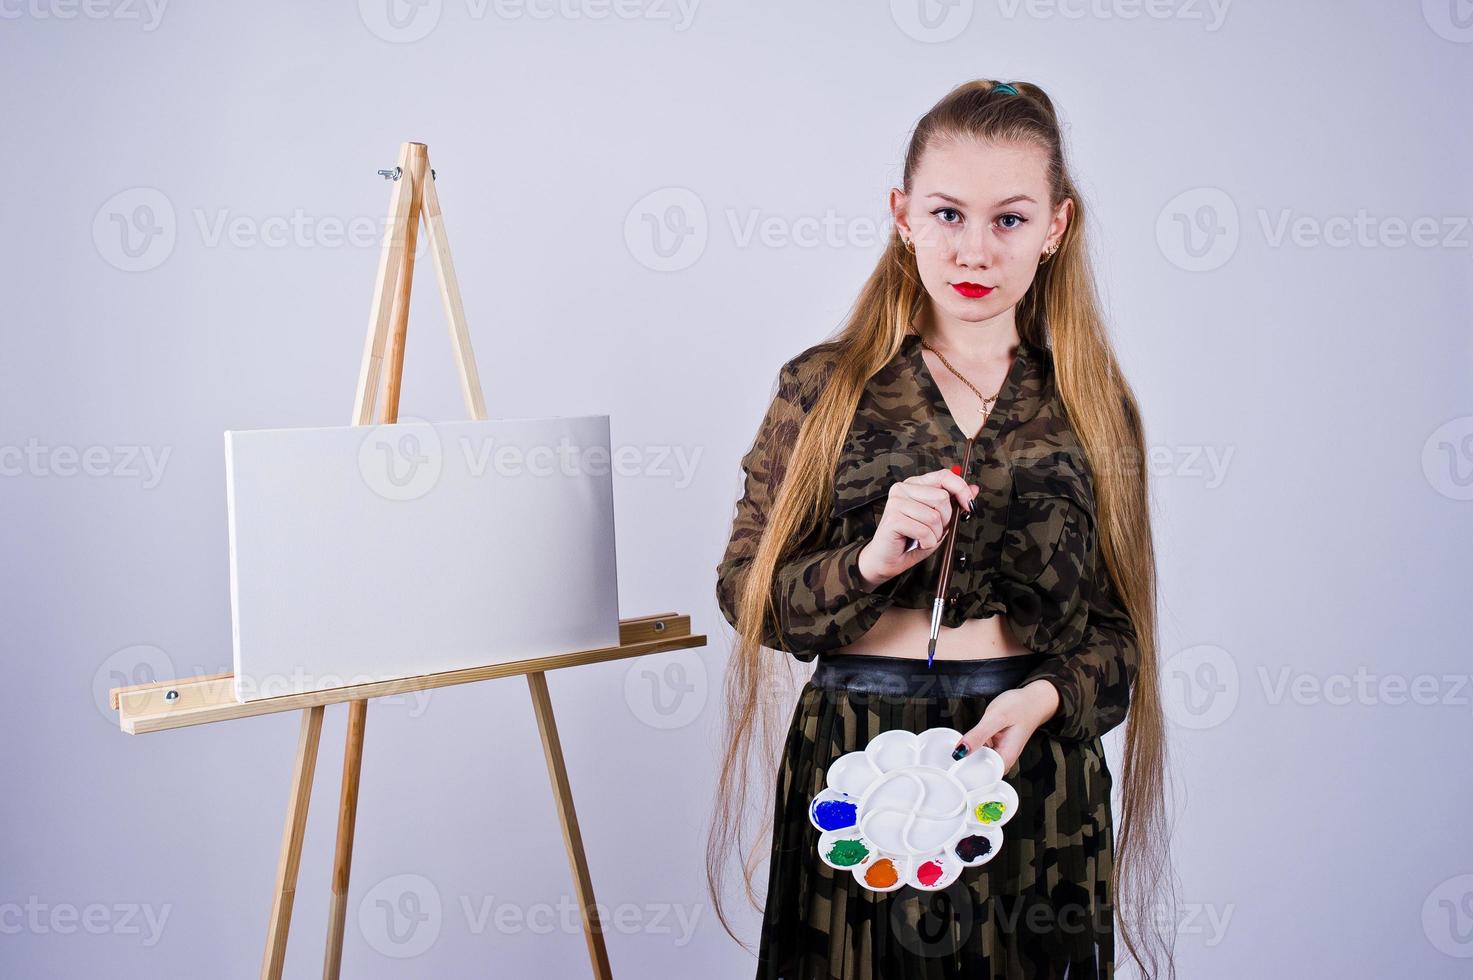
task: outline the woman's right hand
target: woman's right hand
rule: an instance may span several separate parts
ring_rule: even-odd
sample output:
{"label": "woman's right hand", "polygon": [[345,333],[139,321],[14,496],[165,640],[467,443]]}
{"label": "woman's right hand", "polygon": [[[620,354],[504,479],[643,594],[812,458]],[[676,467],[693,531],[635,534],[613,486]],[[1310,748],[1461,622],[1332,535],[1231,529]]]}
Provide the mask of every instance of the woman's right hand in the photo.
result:
{"label": "woman's right hand", "polygon": [[873,538],[860,552],[858,559],[860,573],[869,589],[874,589],[929,557],[942,543],[954,506],[969,507],[980,489],[978,484],[969,484],[962,479],[959,466],[921,474],[892,485]]}

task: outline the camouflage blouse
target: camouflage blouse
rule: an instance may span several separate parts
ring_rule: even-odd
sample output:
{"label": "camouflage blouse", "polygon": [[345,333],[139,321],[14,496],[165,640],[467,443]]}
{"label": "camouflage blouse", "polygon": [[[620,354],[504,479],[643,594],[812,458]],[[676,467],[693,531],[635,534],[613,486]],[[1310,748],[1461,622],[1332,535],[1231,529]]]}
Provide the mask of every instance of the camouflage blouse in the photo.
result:
{"label": "camouflage blouse", "polygon": [[[1051,351],[1023,341],[974,446],[967,481],[981,486],[973,515],[962,510],[942,625],[955,628],[970,618],[1006,614],[1014,637],[1047,659],[1018,686],[1045,677],[1058,687],[1061,708],[1041,729],[1059,738],[1095,738],[1122,722],[1138,657],[1135,631],[1097,548],[1095,507],[1090,470],[1055,389]],[[923,358],[919,335],[907,332],[899,353],[866,384],[838,459],[828,520],[779,566],[772,594],[778,622],[768,624],[763,644],[805,661],[853,642],[873,626],[887,606],[931,610],[942,550],[868,592],[858,572],[858,553],[874,535],[892,483],[960,463],[966,442]],[[781,366],[774,398],[742,463],[745,484],[723,559],[717,567],[717,598],[724,617],[734,626],[741,578],[754,553],[804,415],[811,409],[832,365],[831,341],[805,350]]]}

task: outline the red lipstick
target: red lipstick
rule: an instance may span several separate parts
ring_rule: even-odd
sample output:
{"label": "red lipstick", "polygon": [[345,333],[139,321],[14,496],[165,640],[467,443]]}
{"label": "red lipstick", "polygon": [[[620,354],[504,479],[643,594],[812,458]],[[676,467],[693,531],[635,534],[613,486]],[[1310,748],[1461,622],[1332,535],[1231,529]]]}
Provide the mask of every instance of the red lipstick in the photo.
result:
{"label": "red lipstick", "polygon": [[954,289],[963,296],[970,298],[978,298],[983,297],[991,293],[995,287],[984,286],[980,284],[968,282],[952,283]]}

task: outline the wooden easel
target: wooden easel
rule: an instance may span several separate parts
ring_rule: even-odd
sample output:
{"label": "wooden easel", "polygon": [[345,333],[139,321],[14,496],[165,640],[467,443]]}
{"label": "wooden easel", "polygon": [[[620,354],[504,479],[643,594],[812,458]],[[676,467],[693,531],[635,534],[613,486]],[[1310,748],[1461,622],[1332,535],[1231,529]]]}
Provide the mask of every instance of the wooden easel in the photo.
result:
{"label": "wooden easel", "polygon": [[[527,677],[575,885],[594,977],[612,977],[545,677],[547,670],[705,645],[705,635],[691,635],[689,615],[666,614],[621,620],[619,646],[551,655],[527,660],[241,703],[235,699],[231,673],[111,689],[110,698],[124,732],[137,734],[299,709],[303,711],[261,972],[262,980],[280,980],[283,965],[325,705],[347,702],[348,716],[323,977],[328,980],[339,978],[368,699],[519,674]],[[410,295],[419,222],[422,218],[429,238],[466,404],[472,419],[486,419],[484,401],[425,143],[404,143],[395,171],[381,171],[395,181],[355,400],[353,425],[371,425],[387,351],[388,375],[380,423],[397,422]]]}

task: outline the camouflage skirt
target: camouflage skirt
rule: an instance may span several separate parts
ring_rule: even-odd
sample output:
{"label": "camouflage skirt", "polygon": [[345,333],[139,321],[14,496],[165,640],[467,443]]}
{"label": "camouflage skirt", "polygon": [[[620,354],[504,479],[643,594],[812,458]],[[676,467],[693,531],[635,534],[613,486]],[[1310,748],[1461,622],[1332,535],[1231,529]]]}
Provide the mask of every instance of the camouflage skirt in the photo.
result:
{"label": "camouflage skirt", "polygon": [[963,869],[947,887],[929,891],[904,883],[895,891],[874,891],[860,884],[852,871],[832,869],[818,854],[820,832],[809,819],[810,803],[824,786],[828,764],[847,752],[862,749],[880,732],[948,727],[964,733],[978,722],[991,697],[1020,683],[1037,663],[1037,655],[927,663],[922,659],[843,654],[818,656],[816,672],[800,691],[778,776],[768,888],[759,952],[758,980],[906,980],[1113,977],[1113,902],[1109,882],[1113,859],[1111,783],[1100,740],[1062,741],[1036,731],[1005,779],[1018,793],[1018,808],[1002,829],[1004,839],[989,862]]}

